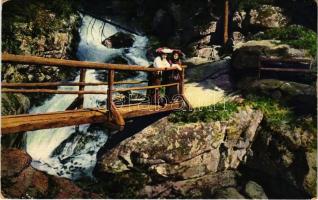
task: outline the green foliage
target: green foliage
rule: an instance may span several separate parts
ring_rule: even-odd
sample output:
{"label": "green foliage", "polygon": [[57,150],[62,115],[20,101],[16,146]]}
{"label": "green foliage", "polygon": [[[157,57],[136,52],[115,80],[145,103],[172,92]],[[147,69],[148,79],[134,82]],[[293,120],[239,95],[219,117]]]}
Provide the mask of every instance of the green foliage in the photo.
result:
{"label": "green foliage", "polygon": [[215,105],[205,107],[201,107],[196,109],[192,112],[188,112],[180,111],[176,112],[169,116],[169,121],[176,123],[185,122],[183,123],[188,123],[201,121],[206,122],[220,120],[220,121],[224,121],[229,119],[233,113],[237,112],[238,104],[237,104],[233,102],[226,102],[224,103],[219,103]]}
{"label": "green foliage", "polygon": [[317,129],[317,126],[314,119],[312,119],[312,116],[299,116],[289,107],[285,106],[277,100],[268,97],[252,95],[248,95],[243,103],[239,104],[234,102],[230,102],[220,103],[206,107],[197,108],[193,112],[189,112],[179,111],[174,113],[169,116],[169,121],[176,123],[193,123],[197,122],[224,121],[228,120],[235,112],[237,112],[239,107],[249,106],[251,108],[260,110],[263,112],[266,123],[271,126],[277,126],[286,125],[292,128],[299,127],[303,129],[311,132],[316,133]]}
{"label": "green foliage", "polygon": [[252,95],[248,95],[244,104],[260,110],[264,113],[264,116],[268,125],[277,126],[283,125],[284,124],[289,126],[292,128],[299,127],[310,132],[316,133],[317,131],[317,124],[314,122],[317,120],[313,120],[311,116],[299,116],[290,108],[286,106],[282,105],[282,103],[277,100],[268,97]]}
{"label": "green foliage", "polygon": [[302,26],[296,25],[292,25],[287,27],[277,28],[270,29],[264,32],[264,34],[260,34],[252,39],[274,39],[282,41],[280,42],[286,44],[287,44],[295,48],[303,49],[307,49],[309,51],[310,55],[314,57],[316,55],[317,49],[317,44],[316,40],[317,38],[317,34],[313,31]]}
{"label": "green foliage", "polygon": [[267,121],[268,122],[272,124],[279,124],[283,123],[287,124],[291,122],[293,120],[294,114],[289,108],[283,106],[277,101],[271,98],[267,97],[261,97],[252,95],[248,95],[247,97],[247,101],[245,101],[245,104],[257,109],[261,110],[264,114],[265,117]]}

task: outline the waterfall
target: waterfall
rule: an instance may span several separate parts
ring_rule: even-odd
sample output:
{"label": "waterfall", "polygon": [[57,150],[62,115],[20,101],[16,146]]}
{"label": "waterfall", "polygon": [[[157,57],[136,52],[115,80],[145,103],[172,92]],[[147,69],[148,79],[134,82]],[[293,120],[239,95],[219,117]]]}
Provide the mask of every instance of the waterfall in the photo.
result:
{"label": "waterfall", "polygon": [[[74,126],[34,131],[27,132],[26,150],[32,158],[32,166],[47,173],[72,179],[77,179],[83,176],[92,176],[92,171],[96,163],[96,155],[99,149],[104,145],[107,140],[107,132],[98,127],[87,125],[81,125],[78,132]],[[82,16],[82,24],[79,30],[80,38],[80,42],[78,47],[77,56],[81,61],[88,61],[107,62],[116,57],[120,56],[126,60],[130,64],[135,64],[145,66],[150,66],[145,56],[146,52],[145,48],[149,39],[137,35],[133,35],[135,41],[132,47],[117,49],[108,48],[101,44],[102,40],[120,31],[126,32],[112,25],[104,23],[87,15]],[[31,109],[29,113],[43,113],[59,111],[64,111],[73,101],[78,95],[63,95],[57,94],[40,106]],[[106,95],[85,95],[84,100],[84,108],[91,108],[100,106],[106,99]],[[96,77],[98,71],[92,70],[87,70],[86,77],[86,82],[100,82]],[[86,86],[84,90],[106,90],[108,86]],[[60,86],[59,90],[78,90],[78,86]],[[141,73],[133,80],[144,78],[145,74]],[[78,81],[80,76],[77,76],[74,81]]]}

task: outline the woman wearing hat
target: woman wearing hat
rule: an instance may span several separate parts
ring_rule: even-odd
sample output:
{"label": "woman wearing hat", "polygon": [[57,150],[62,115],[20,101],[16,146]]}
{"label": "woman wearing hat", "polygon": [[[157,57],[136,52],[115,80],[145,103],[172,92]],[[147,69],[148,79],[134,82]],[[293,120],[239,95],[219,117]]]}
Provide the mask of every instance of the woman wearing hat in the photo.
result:
{"label": "woman wearing hat", "polygon": [[[159,54],[155,59],[153,65],[154,68],[167,68],[171,66],[167,59],[167,54],[172,52],[172,50],[167,48],[160,48],[155,51]],[[149,92],[150,98],[152,103],[159,104],[163,106],[168,102],[164,100],[166,99],[160,97],[160,92],[159,88],[157,89],[152,90]],[[158,71],[160,72],[151,73],[149,77],[149,85],[161,85],[162,71]]]}
{"label": "woman wearing hat", "polygon": [[[180,72],[182,69],[182,65],[181,60],[182,52],[179,50],[173,50],[172,55],[172,57],[169,61],[171,67],[176,67]],[[180,77],[178,72],[174,70],[172,71],[166,71],[163,78],[164,84],[175,83],[179,81]],[[178,94],[178,86],[172,86],[166,88],[166,96],[168,100],[168,102],[173,102],[174,96]]]}

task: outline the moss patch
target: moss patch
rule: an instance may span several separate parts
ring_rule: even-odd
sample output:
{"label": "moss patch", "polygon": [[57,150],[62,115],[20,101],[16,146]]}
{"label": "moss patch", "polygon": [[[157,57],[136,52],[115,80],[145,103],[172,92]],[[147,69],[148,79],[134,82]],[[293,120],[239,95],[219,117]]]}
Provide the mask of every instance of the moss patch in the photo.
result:
{"label": "moss patch", "polygon": [[224,121],[229,119],[232,115],[232,114],[236,112],[239,105],[237,103],[233,102],[227,102],[223,103],[218,103],[218,104],[205,107],[201,107],[196,109],[192,112],[184,112],[182,111],[176,112],[169,116],[169,121],[176,123],[180,123],[180,122],[184,123],[188,123],[202,121],[202,122],[219,121]]}
{"label": "moss patch", "polygon": [[308,50],[310,55],[314,57],[316,55],[317,49],[317,44],[316,42],[317,34],[313,31],[309,29],[299,25],[291,25],[291,26],[276,28],[270,29],[264,32],[264,34],[259,34],[252,39],[254,39],[258,40],[271,39],[280,40],[282,44],[287,44],[295,48]]}

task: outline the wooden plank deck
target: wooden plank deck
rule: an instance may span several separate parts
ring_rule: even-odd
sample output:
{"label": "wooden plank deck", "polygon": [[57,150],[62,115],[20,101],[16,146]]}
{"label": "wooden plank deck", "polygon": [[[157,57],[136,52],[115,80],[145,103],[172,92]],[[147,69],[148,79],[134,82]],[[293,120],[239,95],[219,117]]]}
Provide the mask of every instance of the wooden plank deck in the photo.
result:
{"label": "wooden plank deck", "polygon": [[[55,128],[77,125],[95,123],[108,123],[109,121],[107,112],[109,111],[105,109],[81,109],[75,110],[48,113],[40,114],[29,114],[17,115],[3,116],[1,119],[1,133],[2,135],[42,129]],[[163,107],[155,105],[147,105],[145,104],[129,106],[125,106],[117,108],[119,112],[123,117],[125,119],[144,116],[162,112],[165,112],[175,110],[181,107],[181,102],[171,104],[167,104],[166,107]]]}

